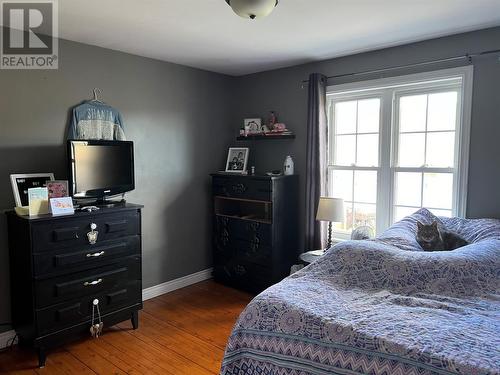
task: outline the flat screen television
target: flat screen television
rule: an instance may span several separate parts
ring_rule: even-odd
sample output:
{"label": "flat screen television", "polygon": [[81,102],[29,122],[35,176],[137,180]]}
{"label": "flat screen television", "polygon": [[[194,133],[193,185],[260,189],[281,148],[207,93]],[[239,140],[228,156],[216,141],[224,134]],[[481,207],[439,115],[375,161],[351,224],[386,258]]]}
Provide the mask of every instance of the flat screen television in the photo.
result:
{"label": "flat screen television", "polygon": [[107,197],[121,194],[135,189],[134,170],[134,157],[133,142],[127,141],[70,140],[68,144],[69,172],[69,189],[75,199],[95,199],[99,201],[104,201]]}

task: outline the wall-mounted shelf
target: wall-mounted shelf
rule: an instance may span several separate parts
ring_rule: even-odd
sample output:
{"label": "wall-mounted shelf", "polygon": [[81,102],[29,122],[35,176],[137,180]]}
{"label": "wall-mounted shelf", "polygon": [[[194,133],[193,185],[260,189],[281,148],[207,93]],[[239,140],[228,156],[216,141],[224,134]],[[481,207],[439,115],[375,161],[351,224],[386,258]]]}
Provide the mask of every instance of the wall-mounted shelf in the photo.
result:
{"label": "wall-mounted shelf", "polygon": [[258,140],[269,139],[267,140],[276,139],[294,139],[296,138],[295,134],[279,134],[273,135],[255,134],[257,135],[242,136],[238,136],[237,139],[239,141],[254,140]]}

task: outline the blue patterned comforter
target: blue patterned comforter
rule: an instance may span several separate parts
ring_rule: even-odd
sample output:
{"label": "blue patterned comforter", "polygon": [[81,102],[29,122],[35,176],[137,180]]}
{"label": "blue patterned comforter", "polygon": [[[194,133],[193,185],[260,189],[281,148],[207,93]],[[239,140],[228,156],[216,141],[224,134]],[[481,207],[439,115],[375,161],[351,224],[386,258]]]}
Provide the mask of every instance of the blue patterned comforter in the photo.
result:
{"label": "blue patterned comforter", "polygon": [[423,252],[415,239],[416,219],[427,222],[435,219],[429,211],[423,209],[396,224],[374,240],[345,242],[334,246],[319,260],[257,296],[242,313],[230,337],[221,369],[223,375],[249,375],[368,374],[378,375],[455,374],[500,374],[500,220],[488,219],[467,220],[458,218],[448,219],[441,218],[445,226],[459,233],[472,244],[449,252]]}

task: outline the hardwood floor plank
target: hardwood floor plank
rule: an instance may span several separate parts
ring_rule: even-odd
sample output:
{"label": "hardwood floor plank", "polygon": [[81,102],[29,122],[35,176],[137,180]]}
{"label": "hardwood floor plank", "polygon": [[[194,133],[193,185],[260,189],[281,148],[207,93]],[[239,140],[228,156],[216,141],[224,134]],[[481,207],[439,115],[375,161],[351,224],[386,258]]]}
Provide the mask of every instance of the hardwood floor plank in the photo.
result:
{"label": "hardwood floor plank", "polygon": [[242,303],[248,304],[252,298],[248,296],[244,297],[240,296],[238,297],[222,294],[214,298],[213,292],[208,292],[204,289],[195,287],[188,290],[184,290],[185,288],[175,292],[158,297],[158,300],[173,304],[179,302],[194,312],[201,314],[205,317],[218,321],[227,318],[232,322],[237,319],[242,310]]}
{"label": "hardwood floor plank", "polygon": [[219,347],[224,350],[231,329],[204,318],[179,305],[173,306],[171,304],[157,299],[144,302],[147,307],[147,312],[159,319],[162,319],[179,328],[199,338]]}
{"label": "hardwood floor plank", "polygon": [[224,354],[224,350],[206,342],[189,333],[185,332],[170,324],[154,317],[146,312],[140,313],[140,325],[141,329],[129,331],[132,335],[140,339],[149,344],[154,341],[163,347],[167,348],[188,359],[194,362],[213,373],[218,373],[220,369],[220,364]]}
{"label": "hardwood floor plank", "polygon": [[11,351],[10,349],[0,353],[0,374],[14,374],[18,375],[31,374],[36,374],[34,368],[38,365],[38,361],[33,351],[22,349],[16,346]]}
{"label": "hardwood floor plank", "polygon": [[142,375],[157,374],[161,375],[166,373],[164,369],[154,363],[142,360],[142,358],[138,358],[137,355],[124,353],[109,343],[99,338],[98,342],[94,344],[93,349],[101,355],[106,357],[106,359],[130,375]]}
{"label": "hardwood floor plank", "polygon": [[224,296],[233,298],[241,301],[242,302],[246,301],[248,302],[256,296],[253,294],[229,287],[222,284],[218,283],[211,279],[195,284],[190,287],[207,291],[210,295],[215,296]]}
{"label": "hardwood floor plank", "polygon": [[122,370],[109,361],[107,358],[98,353],[92,348],[92,344],[97,345],[95,341],[96,339],[89,339],[82,342],[76,343],[78,344],[73,344],[67,347],[68,352],[70,353],[80,361],[92,370],[98,374],[126,375],[126,372]]}
{"label": "hardwood floor plank", "polygon": [[184,374],[203,375],[210,374],[210,372],[204,369],[193,361],[179,355],[173,351],[161,346],[155,342],[146,343],[123,330],[123,334],[119,336],[109,336],[103,335],[101,338],[125,353],[133,354],[146,360],[146,361],[155,363],[163,369],[165,373],[176,375]]}
{"label": "hardwood floor plank", "polygon": [[133,330],[129,321],[105,329],[104,335],[97,339],[90,338],[74,342],[58,349],[49,351],[45,368],[39,370],[37,356],[34,351],[16,347],[0,353],[0,374],[31,375],[58,374],[73,375],[117,374],[125,375],[218,375],[227,340],[237,318],[243,309],[251,299],[252,295],[223,286],[212,281],[205,281],[144,302],[144,309],[139,315],[139,330]]}
{"label": "hardwood floor plank", "polygon": [[44,368],[40,369],[38,368],[35,370],[37,374],[42,375],[48,374],[52,375],[65,374],[76,374],[93,375],[97,373],[93,371],[83,363],[73,356],[72,354],[65,350],[59,350],[57,351],[52,351],[47,358],[46,365]]}

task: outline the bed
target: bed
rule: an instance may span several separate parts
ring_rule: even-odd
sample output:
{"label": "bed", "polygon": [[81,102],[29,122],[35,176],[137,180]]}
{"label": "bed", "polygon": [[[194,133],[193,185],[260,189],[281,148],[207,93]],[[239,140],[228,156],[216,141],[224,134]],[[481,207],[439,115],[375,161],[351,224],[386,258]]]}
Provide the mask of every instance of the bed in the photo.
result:
{"label": "bed", "polygon": [[[374,240],[343,242],[330,249],[322,258],[270,288],[254,298],[241,314],[230,336],[221,369],[221,375],[246,375],[371,374],[376,375],[481,374],[500,374],[500,220],[484,219],[436,218],[427,209],[422,209],[394,225]],[[445,226],[463,236],[471,244],[453,251],[437,252],[424,252],[415,240],[416,220],[428,223],[440,219]]]}

